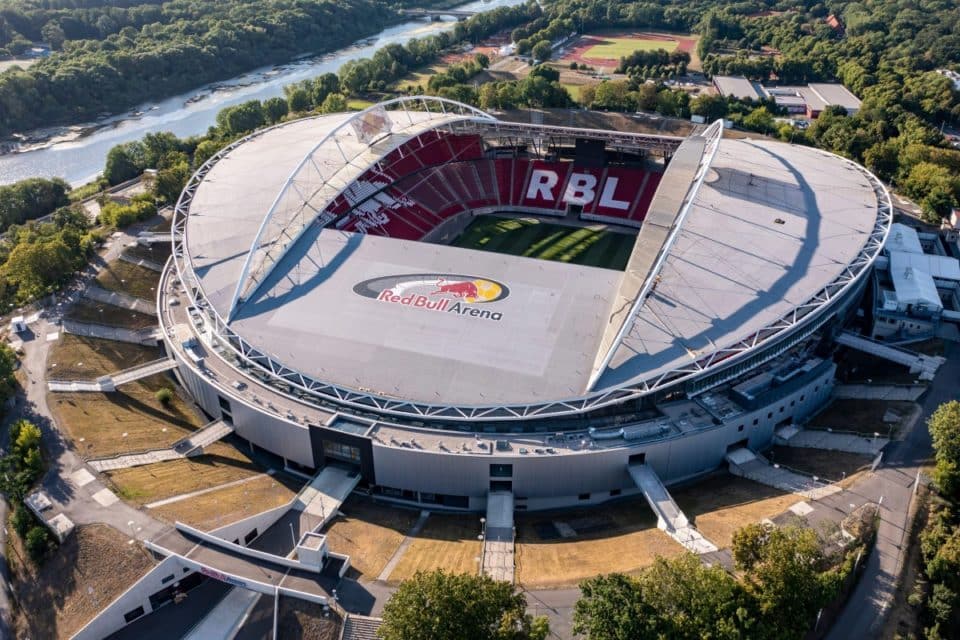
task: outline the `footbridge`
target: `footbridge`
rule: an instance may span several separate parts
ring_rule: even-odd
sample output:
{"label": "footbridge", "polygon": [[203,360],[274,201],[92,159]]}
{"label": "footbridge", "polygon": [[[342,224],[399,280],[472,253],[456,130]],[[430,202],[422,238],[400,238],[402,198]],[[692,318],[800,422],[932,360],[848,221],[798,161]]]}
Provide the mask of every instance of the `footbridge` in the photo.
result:
{"label": "footbridge", "polygon": [[481,572],[496,580],[513,583],[515,578],[514,495],[509,491],[492,491],[488,494],[486,518],[484,522]]}
{"label": "footbridge", "polygon": [[915,352],[899,347],[882,343],[849,331],[843,331],[836,337],[836,342],[880,358],[908,367],[911,373],[918,373],[921,380],[933,380],[937,370],[946,360],[940,356],[931,356]]}
{"label": "footbridge", "polygon": [[175,360],[167,358],[162,358],[100,377],[92,381],[68,380],[48,380],[48,390],[58,392],[113,392],[119,386],[176,368],[177,364]]}
{"label": "footbridge", "polygon": [[635,483],[641,490],[645,498],[658,518],[658,527],[687,549],[699,555],[710,553],[717,551],[717,547],[703,536],[688,520],[685,515],[676,504],[652,467],[644,463],[629,464],[628,470]]}

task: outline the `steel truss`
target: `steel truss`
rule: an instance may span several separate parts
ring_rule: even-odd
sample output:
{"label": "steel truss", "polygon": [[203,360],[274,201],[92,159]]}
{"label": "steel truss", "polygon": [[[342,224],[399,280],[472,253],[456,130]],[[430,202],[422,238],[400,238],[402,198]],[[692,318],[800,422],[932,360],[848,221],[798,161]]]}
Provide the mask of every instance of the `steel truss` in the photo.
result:
{"label": "steel truss", "polygon": [[784,316],[730,347],[720,349],[684,366],[616,388],[589,393],[577,398],[547,402],[515,405],[462,406],[420,403],[345,387],[315,379],[286,366],[256,348],[239,335],[208,301],[197,276],[188,249],[188,223],[191,205],[197,189],[213,166],[241,144],[290,123],[284,123],[252,134],[235,142],[208,159],[189,180],[176,205],[172,229],[173,261],[179,278],[189,299],[205,316],[214,340],[233,353],[239,361],[252,367],[267,379],[291,393],[325,408],[333,405],[412,419],[460,422],[477,421],[510,421],[580,414],[645,396],[688,381],[708,371],[719,371],[750,356],[758,359],[758,365],[779,355],[787,344],[795,344],[818,329],[827,318],[826,314],[869,273],[869,268],[882,249],[892,222],[893,208],[887,188],[870,172],[849,160],[825,152],[821,152],[848,164],[867,177],[878,199],[877,218],[868,240],[840,275],[805,302]]}

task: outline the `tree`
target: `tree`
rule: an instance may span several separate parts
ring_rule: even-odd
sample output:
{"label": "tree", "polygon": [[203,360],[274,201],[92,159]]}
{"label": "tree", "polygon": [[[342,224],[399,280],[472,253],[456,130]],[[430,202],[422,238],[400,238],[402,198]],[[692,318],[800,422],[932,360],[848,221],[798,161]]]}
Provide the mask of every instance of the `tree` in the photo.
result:
{"label": "tree", "polygon": [[750,112],[743,120],[742,123],[745,128],[762,133],[769,133],[774,130],[774,126],[775,122],[773,116],[766,107],[758,107]]}
{"label": "tree", "polygon": [[743,586],[720,567],[706,567],[691,553],[671,558],[659,558],[636,578],[619,574],[595,577],[581,583],[582,597],[576,604],[574,614],[574,632],[586,634],[589,640],[623,640],[669,638],[676,640],[699,640],[703,638],[738,640],[750,636],[755,623],[753,607]]}
{"label": "tree", "polygon": [[128,145],[117,145],[110,149],[107,156],[104,171],[104,176],[111,185],[119,184],[140,175],[142,168],[137,165],[130,153],[130,149]]}
{"label": "tree", "polygon": [[185,161],[170,167],[162,170],[158,172],[154,191],[157,197],[170,204],[177,202],[181,193],[190,177],[190,167]]}
{"label": "tree", "polygon": [[802,638],[818,610],[836,595],[836,585],[829,583],[833,574],[819,572],[824,559],[816,534],[813,530],[796,527],[777,528],[755,522],[735,532],[732,545],[733,555],[737,569],[745,573],[746,589],[756,603],[759,618],[758,636],[770,638]]}
{"label": "tree", "polygon": [[531,52],[532,59],[542,62],[549,60],[552,53],[551,43],[547,40],[542,40],[533,45]]}
{"label": "tree", "polygon": [[35,562],[39,562],[47,552],[50,542],[48,533],[45,527],[38,525],[30,529],[27,533],[25,541],[26,548],[31,558]]}
{"label": "tree", "polygon": [[327,96],[320,108],[320,111],[325,114],[343,112],[348,110],[348,104],[346,99],[342,94],[336,93],[332,93]]}
{"label": "tree", "polygon": [[960,401],[954,400],[943,404],[933,413],[927,423],[932,438],[935,455],[935,461],[934,480],[943,494],[954,498],[960,495]]}
{"label": "tree", "polygon": [[275,97],[267,100],[263,103],[264,110],[267,122],[271,124],[278,122],[287,115],[289,110],[287,101],[279,97]]}
{"label": "tree", "polygon": [[703,116],[707,122],[712,122],[718,119],[724,118],[728,112],[728,105],[725,97],[718,95],[703,94],[692,100],[690,104],[690,109],[691,113]]}
{"label": "tree", "polygon": [[288,99],[289,112],[297,113],[306,111],[311,108],[310,95],[304,88],[297,88],[288,95]]}
{"label": "tree", "polygon": [[440,570],[431,572],[418,572],[411,578],[403,582],[385,605],[380,635],[383,640],[543,640],[549,631],[545,618],[534,618],[526,613],[526,600],[510,583],[496,581],[485,575],[453,574]]}

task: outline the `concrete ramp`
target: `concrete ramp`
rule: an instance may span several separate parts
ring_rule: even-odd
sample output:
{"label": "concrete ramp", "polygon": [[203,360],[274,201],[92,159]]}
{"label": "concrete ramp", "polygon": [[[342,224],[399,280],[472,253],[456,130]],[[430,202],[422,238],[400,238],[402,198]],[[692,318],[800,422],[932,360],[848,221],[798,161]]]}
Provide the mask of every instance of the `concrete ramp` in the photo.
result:
{"label": "concrete ramp", "polygon": [[729,469],[732,474],[790,493],[801,495],[811,500],[817,500],[836,493],[842,490],[839,486],[816,481],[811,477],[800,474],[771,463],[745,448],[740,448],[727,454],[726,458],[729,465]]}
{"label": "concrete ramp", "polygon": [[493,579],[513,583],[515,575],[514,556],[514,497],[511,491],[493,491],[488,494],[486,519],[484,525],[484,534],[481,571]]}
{"label": "concrete ramp", "polygon": [[320,518],[322,522],[314,529],[319,531],[330,520],[335,516],[342,504],[360,481],[360,475],[358,470],[345,468],[337,466],[327,466],[300,492],[292,509],[307,513]]}
{"label": "concrete ramp", "polygon": [[840,451],[874,457],[889,443],[889,439],[882,437],[875,437],[852,433],[841,433],[818,429],[803,429],[790,425],[776,430],[774,442],[785,446]]}
{"label": "concrete ramp", "polygon": [[182,439],[173,445],[172,449],[183,456],[189,456],[201,454],[205,448],[227,436],[234,431],[233,426],[229,425],[221,420],[216,420],[206,425],[192,434],[188,437]]}
{"label": "concrete ramp", "polygon": [[632,464],[627,468],[630,474],[658,518],[658,527],[687,549],[698,554],[703,554],[717,551],[717,547],[703,536],[690,522],[674,501],[654,470],[646,464]]}
{"label": "concrete ramp", "polygon": [[883,359],[908,367],[911,373],[916,373],[921,380],[932,380],[938,368],[945,362],[945,358],[938,356],[931,356],[914,352],[903,348],[882,343],[849,331],[843,331],[836,337],[836,342]]}
{"label": "concrete ramp", "polygon": [[96,393],[111,392],[115,390],[111,379],[108,376],[92,381],[48,380],[48,390],[54,392],[65,392],[69,393],[88,392]]}
{"label": "concrete ramp", "polygon": [[176,368],[177,364],[175,360],[168,358],[162,358],[144,364],[139,366],[119,371],[110,375],[115,387]]}

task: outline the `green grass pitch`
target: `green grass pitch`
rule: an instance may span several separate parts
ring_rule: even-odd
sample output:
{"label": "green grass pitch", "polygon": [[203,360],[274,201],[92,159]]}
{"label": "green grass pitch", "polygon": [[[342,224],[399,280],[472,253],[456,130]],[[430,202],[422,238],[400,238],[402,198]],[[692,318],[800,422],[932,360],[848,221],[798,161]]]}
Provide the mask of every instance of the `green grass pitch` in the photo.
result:
{"label": "green grass pitch", "polygon": [[662,49],[670,53],[678,47],[677,41],[654,39],[632,38],[604,37],[602,42],[591,47],[582,54],[585,58],[608,59],[617,59],[627,56],[636,51],[654,51]]}
{"label": "green grass pitch", "polygon": [[588,227],[573,227],[554,224],[533,218],[503,218],[495,216],[481,215],[476,217],[452,244],[453,246],[569,263],[620,270],[624,269],[635,241],[635,235],[613,232],[599,225]]}

